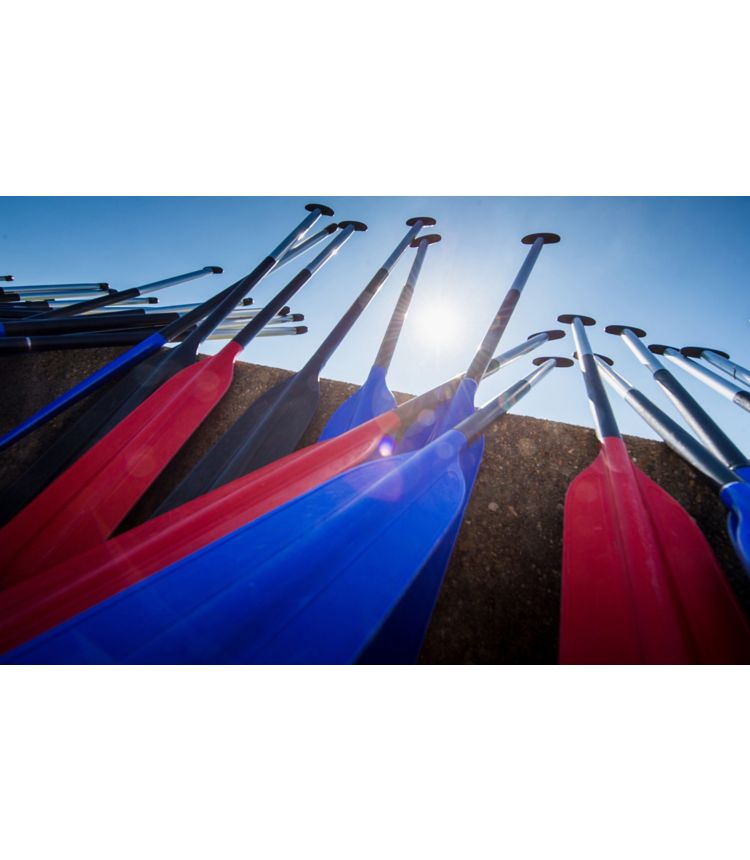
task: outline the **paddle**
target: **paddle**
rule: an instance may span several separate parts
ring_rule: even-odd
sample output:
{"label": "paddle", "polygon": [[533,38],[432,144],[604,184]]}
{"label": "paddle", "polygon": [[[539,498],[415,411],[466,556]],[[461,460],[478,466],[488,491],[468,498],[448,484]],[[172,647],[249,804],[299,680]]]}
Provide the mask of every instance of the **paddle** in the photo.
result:
{"label": "paddle", "polygon": [[[560,236],[552,233],[535,233],[522,238],[522,243],[532,246],[514,281],[506,295],[453,398],[436,411],[425,411],[406,433],[399,446],[399,452],[410,451],[423,446],[450,429],[473,413],[477,387],[505,330],[543,245],[560,242]],[[418,656],[459,531],[464,512],[479,471],[484,449],[484,441],[481,437],[463,453],[460,461],[465,485],[467,489],[461,514],[430,561],[418,587],[403,601],[389,623],[393,632],[384,641],[390,643],[398,642],[399,655],[409,653],[413,661]],[[373,660],[390,661],[389,653],[373,655]]]}
{"label": "paddle", "polygon": [[310,423],[318,407],[320,397],[319,376],[325,364],[384,283],[393,267],[423,226],[436,224],[433,218],[415,217],[405,222],[410,229],[302,369],[292,376],[271,388],[253,402],[157,509],[157,515],[278,459],[294,450]]}
{"label": "paddle", "polygon": [[361,222],[348,221],[341,224],[342,229],[304,271],[306,276],[296,278],[267,303],[263,311],[252,320],[215,355],[182,370],[164,384],[75,462],[0,531],[0,547],[5,583],[16,581],[109,537],[140,497],[220,400],[232,382],[234,362],[242,350],[276,313],[343,245],[353,232],[367,229]]}
{"label": "paddle", "polygon": [[681,506],[635,466],[630,459],[605,392],[584,328],[596,322],[582,315],[562,315],[557,320],[571,325],[587,394],[601,448],[595,462],[575,478],[568,488],[564,508],[560,656],[561,663],[649,663],[746,662],[750,657],[750,638],[746,621],[737,606],[705,537]]}
{"label": "paddle", "polygon": [[682,354],[678,349],[660,344],[650,344],[649,348],[655,355],[663,355],[673,363],[693,376],[733,403],[746,411],[750,411],[750,392],[735,384],[728,382],[725,378],[706,368]]}
{"label": "paddle", "polygon": [[749,462],[743,453],[732,441],[672,374],[663,366],[652,352],[639,339],[646,336],[646,332],[633,326],[611,325],[606,327],[606,332],[620,337],[643,366],[650,371],[655,381],[666,394],[704,445],[717,458],[731,468],[750,466]]}
{"label": "paddle", "polygon": [[330,417],[320,436],[321,440],[332,438],[383,412],[395,408],[396,401],[386,382],[386,377],[413,295],[429,245],[439,242],[442,238],[437,233],[416,237],[411,243],[411,247],[417,248],[417,252],[405,284],[399,297],[374,363],[365,382],[359,390],[345,401]]}
{"label": "paddle", "polygon": [[14,276],[12,275],[4,275],[0,276],[0,281],[3,281],[10,282],[14,280]]}
{"label": "paddle", "polygon": [[750,387],[750,371],[742,366],[730,360],[730,355],[720,350],[711,348],[689,346],[681,349],[682,354],[687,357],[702,358],[712,365],[731,377],[739,381],[745,385]]}
{"label": "paddle", "polygon": [[[243,297],[242,290],[249,291],[270,269],[291,244],[306,232],[322,214],[332,214],[332,210],[319,204],[308,204],[309,214],[252,273],[208,300],[159,332],[153,334],[67,391],[0,438],[0,451],[114,378],[126,374],[67,429],[0,499],[0,524],[4,523],[32,499],[83,452],[175,373],[197,361],[198,346]],[[161,353],[161,348],[171,340],[181,337],[186,331],[190,333],[177,348]],[[307,268],[301,271],[290,284],[302,285],[310,276]]]}
{"label": "paddle", "polygon": [[[394,446],[394,437],[425,409],[434,408],[454,392],[460,377],[456,378],[338,437],[305,448],[210,492],[0,592],[0,651],[19,644],[116,593],[290,500],[372,457],[388,456]],[[548,340],[545,332],[493,359],[486,376]]]}
{"label": "paddle", "polygon": [[750,574],[750,487],[714,456],[699,442],[612,368],[613,361],[605,356],[594,355],[600,373],[609,384],[664,441],[672,450],[704,475],[720,492],[720,498],[728,510],[727,528],[735,551],[746,571]]}
{"label": "paddle", "polygon": [[15,285],[10,291],[4,288],[0,288],[0,294],[5,294],[9,292],[21,294],[22,296],[35,297],[48,297],[63,294],[73,296],[81,296],[101,291],[112,292],[107,282],[96,282],[98,283],[78,284],[38,285],[31,285],[27,286],[19,285]]}
{"label": "paddle", "polygon": [[[555,367],[552,359],[421,451],[397,457],[385,457],[352,469],[121,593],[5,656],[4,662],[285,662],[332,663],[355,662],[383,634],[383,625],[417,578],[434,550],[461,511],[466,490],[459,458],[468,445]],[[347,435],[318,445],[334,445]]]}
{"label": "paddle", "polygon": [[[0,340],[5,336],[22,336],[100,331],[139,327],[143,324],[145,314],[137,311],[129,312],[76,316],[57,319],[39,319],[35,317],[0,322]],[[152,316],[152,325],[165,326],[180,319],[180,314],[158,313]]]}
{"label": "paddle", "polygon": [[223,268],[216,266],[207,266],[202,269],[121,291],[114,291],[99,297],[54,309],[43,315],[40,319],[45,319],[72,316],[115,304],[123,301],[136,299],[141,296],[189,281],[203,277],[208,274],[223,274]]}

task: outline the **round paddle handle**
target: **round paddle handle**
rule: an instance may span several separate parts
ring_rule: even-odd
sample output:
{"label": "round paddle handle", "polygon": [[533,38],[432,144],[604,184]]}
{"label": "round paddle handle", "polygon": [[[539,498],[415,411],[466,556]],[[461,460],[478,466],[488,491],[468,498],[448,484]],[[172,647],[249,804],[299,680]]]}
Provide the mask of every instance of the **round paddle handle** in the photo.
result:
{"label": "round paddle handle", "polygon": [[539,356],[541,357],[534,358],[532,363],[538,367],[548,361],[553,360],[556,367],[569,367],[573,366],[574,362],[568,358],[557,356]]}
{"label": "round paddle handle", "polygon": [[630,325],[610,325],[605,328],[605,332],[614,335],[621,335],[624,331],[629,330],[633,332],[637,337],[642,338],[646,336],[646,331],[640,328]]}
{"label": "round paddle handle", "polygon": [[560,339],[565,337],[566,333],[562,330],[544,330],[542,331],[533,333],[527,337],[527,341],[528,340],[541,334],[546,334],[549,341],[550,340],[555,340]]}
{"label": "round paddle handle", "polygon": [[558,234],[542,232],[540,233],[534,233],[524,236],[521,241],[524,244],[531,245],[538,239],[542,239],[544,244],[552,244],[560,242],[561,238]]}
{"label": "round paddle handle", "polygon": [[579,319],[584,326],[592,326],[596,324],[596,320],[590,317],[580,314],[563,314],[558,316],[557,321],[568,324],[572,324],[575,319]]}
{"label": "round paddle handle", "polygon": [[322,215],[330,216],[334,216],[334,210],[328,206],[324,204],[318,203],[309,203],[304,206],[305,210],[312,212],[312,211],[319,210]]}
{"label": "round paddle handle", "polygon": [[702,357],[703,352],[708,351],[712,352],[726,359],[730,359],[730,355],[724,351],[714,348],[692,346],[682,347],[680,351],[685,357],[694,358],[698,358]]}
{"label": "round paddle handle", "polygon": [[426,235],[418,236],[410,243],[411,247],[418,248],[422,243],[433,244],[439,242],[442,238],[440,234],[428,234]]}

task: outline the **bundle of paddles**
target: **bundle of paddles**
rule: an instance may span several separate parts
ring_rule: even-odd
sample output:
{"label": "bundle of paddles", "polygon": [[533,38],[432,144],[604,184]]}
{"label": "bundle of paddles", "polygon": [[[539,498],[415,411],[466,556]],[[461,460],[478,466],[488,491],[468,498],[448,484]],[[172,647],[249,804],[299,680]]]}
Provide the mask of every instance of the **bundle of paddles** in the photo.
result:
{"label": "bundle of paddles", "polygon": [[[0,660],[14,663],[410,663],[419,654],[483,457],[485,431],[555,369],[575,365],[567,356],[536,356],[525,375],[497,396],[477,406],[477,388],[487,376],[566,334],[562,329],[542,330],[497,355],[497,348],[544,245],[560,242],[553,232],[524,236],[528,252],[467,369],[399,406],[387,384],[388,369],[430,246],[440,241],[429,216],[408,218],[404,236],[301,370],[258,396],[142,525],[118,531],[128,514],[229,391],[236,359],[249,342],[290,317],[288,302],[365,224],[350,220],[307,234],[331,208],[311,202],[303,219],[249,274],[201,304],[176,306],[173,318],[156,321],[134,306],[104,314],[101,309],[218,269],[214,266],[144,287],[75,300],[85,284],[56,289],[71,301],[52,308],[46,298],[6,290],[0,349],[117,345],[130,348],[1,437],[0,446],[11,457],[14,443],[86,397],[90,401],[0,499]],[[614,370],[610,358],[592,353],[585,330],[595,320],[572,313],[557,318],[570,327],[601,450],[595,462],[571,482],[565,501],[559,657],[565,663],[734,663],[750,661],[750,626],[706,539],[685,510],[631,462],[602,383],[610,384],[676,452],[715,485],[728,512],[727,527],[738,558],[750,573],[748,460],[656,356],[660,354],[748,409],[750,373],[716,348],[643,346],[644,332],[634,326],[608,326],[606,331],[623,339],[695,431],[690,434]],[[365,384],[333,413],[316,443],[298,447],[319,408],[321,370],[404,255],[414,258]],[[265,276],[326,240],[324,248],[263,307],[250,312],[248,294]],[[211,337],[227,341],[214,355],[198,360],[198,347]]]}

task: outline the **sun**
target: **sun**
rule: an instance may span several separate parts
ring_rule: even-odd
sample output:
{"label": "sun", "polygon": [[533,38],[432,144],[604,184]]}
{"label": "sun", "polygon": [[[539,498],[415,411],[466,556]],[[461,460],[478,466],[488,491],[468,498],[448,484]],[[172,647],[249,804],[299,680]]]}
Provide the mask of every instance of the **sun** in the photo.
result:
{"label": "sun", "polygon": [[426,307],[421,308],[415,322],[415,333],[421,344],[425,346],[445,344],[454,341],[459,338],[462,332],[460,308],[455,300],[444,298],[437,298]]}

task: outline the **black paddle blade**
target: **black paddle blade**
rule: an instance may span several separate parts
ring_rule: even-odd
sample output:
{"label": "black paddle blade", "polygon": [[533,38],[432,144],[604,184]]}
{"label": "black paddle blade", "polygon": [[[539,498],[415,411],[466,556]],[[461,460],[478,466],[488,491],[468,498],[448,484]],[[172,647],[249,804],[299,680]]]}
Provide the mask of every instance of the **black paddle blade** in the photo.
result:
{"label": "black paddle blade", "polygon": [[295,450],[312,420],[319,405],[320,389],[317,375],[300,371],[289,379],[279,383],[257,398],[163,502],[153,516],[159,515],[203,494],[275,461]]}
{"label": "black paddle blade", "polygon": [[77,459],[155,391],[163,383],[185,367],[194,363],[197,358],[194,345],[188,344],[152,356],[129,370],[126,375],[112,386],[65,430],[25,472],[22,476],[4,490],[0,499],[0,526],[13,517]]}

